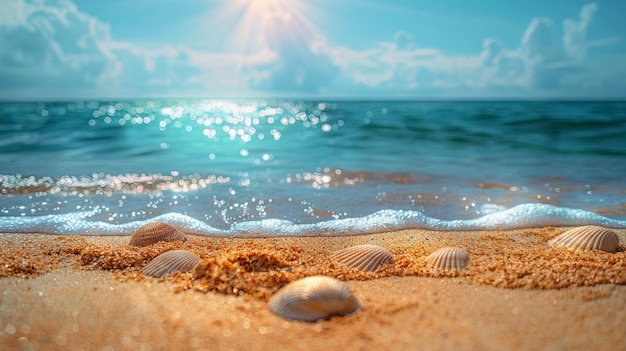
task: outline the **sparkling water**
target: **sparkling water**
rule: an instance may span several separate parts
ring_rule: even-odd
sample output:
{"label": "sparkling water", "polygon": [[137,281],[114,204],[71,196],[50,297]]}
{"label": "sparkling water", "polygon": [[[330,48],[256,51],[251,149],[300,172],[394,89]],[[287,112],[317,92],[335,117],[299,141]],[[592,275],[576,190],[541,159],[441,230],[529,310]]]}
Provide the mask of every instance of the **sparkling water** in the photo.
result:
{"label": "sparkling water", "polygon": [[66,234],[128,234],[147,221],[162,220],[206,235],[342,235],[412,228],[459,230],[524,228],[532,226],[598,224],[626,229],[626,102],[460,101],[305,101],[278,99],[260,100],[145,100],[0,103],[0,231]]}

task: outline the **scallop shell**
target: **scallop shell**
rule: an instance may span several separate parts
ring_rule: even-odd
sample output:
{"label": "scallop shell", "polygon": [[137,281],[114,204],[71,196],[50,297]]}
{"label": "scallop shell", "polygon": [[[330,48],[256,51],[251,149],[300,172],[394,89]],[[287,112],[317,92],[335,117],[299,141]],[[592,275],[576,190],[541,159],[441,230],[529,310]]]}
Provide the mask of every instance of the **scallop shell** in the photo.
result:
{"label": "scallop shell", "polygon": [[461,270],[465,269],[469,262],[469,255],[464,249],[452,247],[444,247],[430,254],[427,259],[427,266],[433,269],[440,270]]}
{"label": "scallop shell", "polygon": [[583,226],[568,230],[555,238],[549,241],[549,245],[557,247],[564,247],[572,251],[594,249],[610,252],[615,252],[619,245],[619,238],[617,234],[606,228],[598,226]]}
{"label": "scallop shell", "polygon": [[165,252],[156,257],[140,270],[145,275],[160,278],[164,278],[167,274],[175,272],[191,272],[195,266],[200,260],[198,256],[189,251],[183,250],[172,250]]}
{"label": "scallop shell", "polygon": [[178,229],[166,223],[160,222],[150,222],[138,228],[132,236],[129,242],[129,246],[135,246],[142,247],[151,245],[161,241],[169,242],[174,241],[186,241],[187,239],[185,235]]}
{"label": "scallop shell", "polygon": [[374,245],[358,245],[335,251],[332,255],[332,257],[339,262],[346,265],[360,270],[375,271],[384,263],[388,263],[392,264],[395,262],[391,253],[382,247]]}
{"label": "scallop shell", "polygon": [[268,308],[273,312],[287,319],[298,320],[312,322],[321,319],[327,319],[333,316],[342,316],[352,313],[361,308],[361,304],[346,286],[341,281],[325,276],[312,276],[292,282],[281,289],[272,297],[268,303]]}

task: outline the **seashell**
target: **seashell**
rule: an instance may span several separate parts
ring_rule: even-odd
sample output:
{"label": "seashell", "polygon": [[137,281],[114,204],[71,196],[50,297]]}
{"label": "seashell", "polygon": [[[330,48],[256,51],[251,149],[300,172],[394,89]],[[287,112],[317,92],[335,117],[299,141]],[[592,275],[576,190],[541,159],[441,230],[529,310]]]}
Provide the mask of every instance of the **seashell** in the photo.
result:
{"label": "seashell", "polygon": [[132,235],[128,245],[142,247],[151,245],[161,241],[167,242],[176,241],[186,241],[187,239],[185,235],[178,229],[166,223],[160,222],[150,222],[137,229],[133,235]]}
{"label": "seashell", "polygon": [[163,253],[156,257],[141,269],[141,273],[145,275],[160,278],[164,278],[167,274],[175,272],[191,272],[199,261],[200,263],[200,258],[196,255],[189,251],[183,250],[171,250]]}
{"label": "seashell", "polygon": [[430,254],[427,258],[427,266],[436,270],[461,270],[465,269],[469,262],[469,255],[464,249],[452,247],[444,247]]}
{"label": "seashell", "polygon": [[325,276],[313,276],[294,281],[280,289],[268,302],[268,308],[273,312],[285,318],[290,319],[312,322],[321,319],[327,319],[333,316],[342,316],[352,313],[361,308],[361,304],[346,286],[341,281]]}
{"label": "seashell", "polygon": [[361,270],[376,271],[382,264],[387,263],[393,264],[395,262],[391,253],[382,247],[374,245],[357,245],[336,251],[332,254],[332,258],[345,265]]}
{"label": "seashell", "polygon": [[564,247],[572,251],[594,249],[601,250],[607,252],[615,252],[619,245],[619,238],[617,234],[606,228],[598,226],[584,226],[575,228],[569,230],[549,241],[549,245],[556,247]]}

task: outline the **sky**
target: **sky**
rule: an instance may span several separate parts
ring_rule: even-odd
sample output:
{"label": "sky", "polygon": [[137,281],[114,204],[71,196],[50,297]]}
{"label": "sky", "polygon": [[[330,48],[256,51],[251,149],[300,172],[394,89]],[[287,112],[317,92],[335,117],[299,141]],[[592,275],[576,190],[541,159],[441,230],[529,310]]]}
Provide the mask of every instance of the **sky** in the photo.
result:
{"label": "sky", "polygon": [[626,1],[531,0],[521,1],[480,0],[180,0],[176,1],[156,0],[0,0],[0,100],[116,98],[238,98],[253,97],[418,99],[443,98],[479,99],[502,98],[541,99],[626,98]]}

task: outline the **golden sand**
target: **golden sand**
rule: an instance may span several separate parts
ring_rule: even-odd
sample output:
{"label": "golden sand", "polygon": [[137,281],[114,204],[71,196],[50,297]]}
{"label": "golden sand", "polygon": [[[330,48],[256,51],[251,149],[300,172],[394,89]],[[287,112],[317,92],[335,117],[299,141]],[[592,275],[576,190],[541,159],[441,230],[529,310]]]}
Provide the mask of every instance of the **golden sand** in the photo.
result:
{"label": "golden sand", "polygon": [[[129,237],[54,236],[30,234],[1,234],[0,242],[0,344],[12,349],[149,349],[382,349],[597,349],[626,350],[626,260],[625,231],[617,231],[622,244],[616,254],[599,251],[576,252],[550,247],[547,242],[567,229],[561,227],[508,231],[456,232],[409,230],[391,233],[341,237],[217,238],[190,236],[187,242],[160,243],[147,247],[128,247]],[[355,314],[314,323],[287,321],[271,313],[264,305],[269,297],[285,284],[302,277],[321,274],[343,280],[366,307]],[[394,255],[395,263],[374,272],[357,271],[332,260],[332,252],[350,245],[372,244],[384,247]],[[164,279],[145,277],[138,270],[161,253],[173,249],[186,249],[203,258],[194,272],[169,275]],[[460,272],[433,272],[426,267],[426,256],[445,245],[464,248],[470,255],[469,268]]]}

